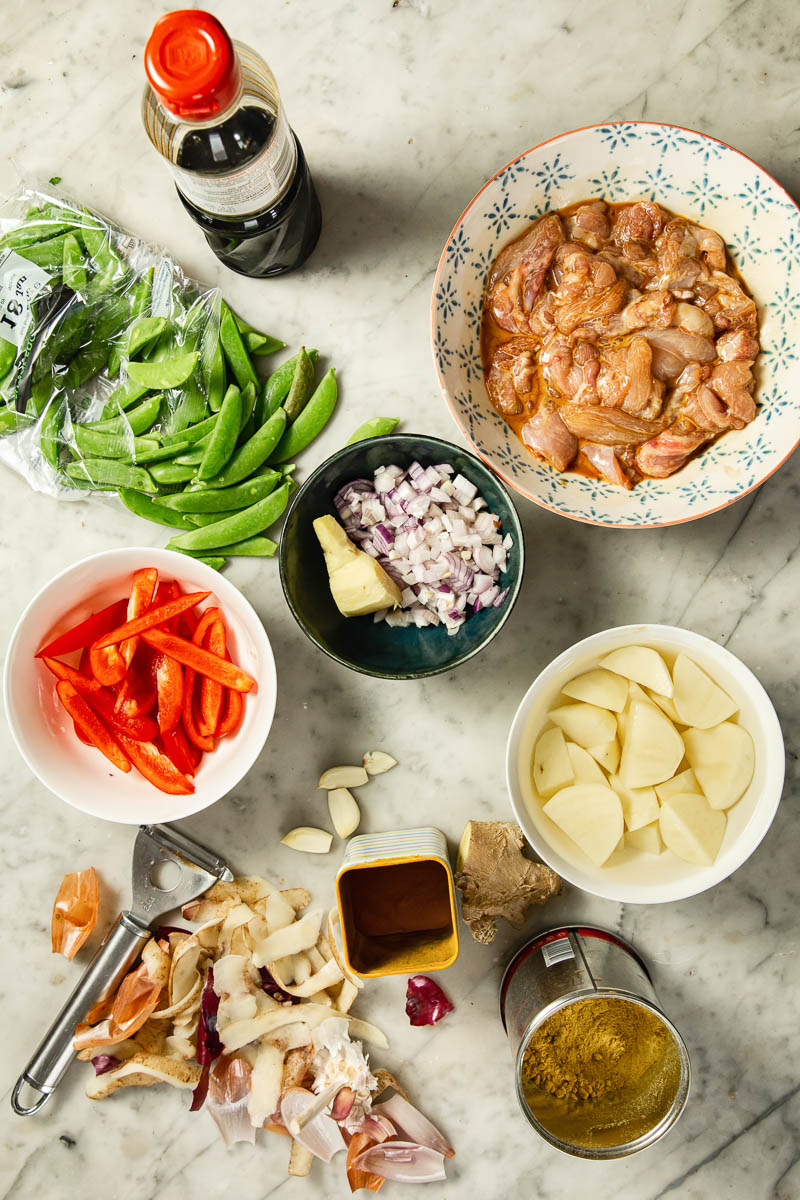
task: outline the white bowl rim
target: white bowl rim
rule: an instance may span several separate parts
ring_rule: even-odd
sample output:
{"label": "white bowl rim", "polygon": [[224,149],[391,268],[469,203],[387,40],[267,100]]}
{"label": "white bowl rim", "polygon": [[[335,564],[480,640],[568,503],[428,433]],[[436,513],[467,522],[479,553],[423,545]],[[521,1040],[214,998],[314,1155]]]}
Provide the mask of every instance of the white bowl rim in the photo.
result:
{"label": "white bowl rim", "polygon": [[[756,850],[770,828],[782,797],[785,778],[785,746],[779,719],[766,689],[746,664],[729,650],[703,635],[683,627],[649,623],[633,623],[601,630],[569,646],[543,668],[527,689],[514,715],[506,746],[506,785],[511,807],[529,845],[568,882],[583,891],[601,898],[621,903],[656,904],[679,901],[698,895],[722,882],[742,866]],[[544,838],[537,832],[535,841],[528,831],[531,825],[524,800],[519,794],[517,782],[520,738],[528,715],[528,700],[532,693],[555,678],[575,652],[605,645],[610,635],[628,634],[637,642],[660,638],[666,642],[677,633],[700,646],[711,649],[748,676],[748,687],[760,710],[765,739],[770,748],[780,752],[780,765],[776,767],[781,780],[772,800],[762,805],[757,803],[745,839],[743,834],[741,840],[743,851],[729,868],[715,872],[709,867],[709,877],[698,887],[692,875],[669,885],[659,885],[659,890],[640,885],[605,886],[602,881],[602,868],[596,868],[597,882],[589,882],[589,872],[574,868],[559,855],[557,864],[550,861],[554,853]]]}
{"label": "white bowl rim", "polygon": [[546,146],[577,134],[618,124],[681,130],[725,147],[763,173],[800,213],[800,204],[761,164],[722,139],[692,128],[674,123],[633,119],[617,122],[598,122],[577,127],[544,139],[516,155],[499,169],[487,180],[462,211],[446,239],[434,277],[430,306],[430,338],[433,361],[440,388],[451,416],[461,434],[484,463],[510,487],[526,499],[551,512],[568,519],[603,528],[630,530],[658,528],[690,523],[726,509],[756,490],[783,466],[800,444],[800,437],[779,461],[773,465],[753,484],[714,508],[690,514],[675,520],[653,521],[620,526],[571,513],[532,494],[507,474],[484,453],[458,418],[440,368],[436,352],[435,334],[436,326],[436,296],[448,249],[456,232],[468,213],[486,190],[504,171],[530,154]]}
{"label": "white bowl rim", "polygon": [[262,643],[259,650],[270,673],[272,698],[263,741],[259,745],[256,738],[254,751],[240,760],[244,767],[239,772],[219,795],[196,804],[196,792],[184,797],[163,793],[164,813],[159,819],[164,822],[187,818],[211,807],[237,786],[253,766],[271,731],[277,704],[277,669],[269,637],[259,616],[246,596],[228,580],[205,564],[174,551],[162,547],[128,546],[102,550],[77,560],[60,571],[39,588],[27,603],[15,624],[8,643],[3,671],[3,699],[8,723],[17,750],[33,775],[51,794],[86,815],[118,824],[140,824],[140,819],[99,814],[53,788],[50,782],[45,780],[23,746],[11,703],[11,666],[17,642],[30,611],[43,594],[74,571],[101,560],[105,562],[141,553],[143,563],[155,555],[166,556],[168,562],[174,563],[174,577],[179,580],[181,571],[185,572],[189,563],[202,574],[212,572],[214,578],[209,577],[209,590],[215,592],[217,580],[222,580],[222,591],[230,589],[238,594],[248,615],[252,620],[254,639]]}

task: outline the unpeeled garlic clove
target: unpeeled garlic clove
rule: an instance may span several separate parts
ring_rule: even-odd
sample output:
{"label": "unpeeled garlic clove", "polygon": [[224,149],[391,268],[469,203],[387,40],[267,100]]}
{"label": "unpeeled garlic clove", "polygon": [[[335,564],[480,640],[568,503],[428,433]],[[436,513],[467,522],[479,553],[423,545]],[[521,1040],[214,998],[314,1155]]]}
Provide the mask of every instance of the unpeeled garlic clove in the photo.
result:
{"label": "unpeeled garlic clove", "polygon": [[331,818],[335,830],[338,836],[343,839],[349,837],[357,828],[360,822],[361,813],[357,803],[348,789],[344,787],[339,787],[328,791],[328,805]]}
{"label": "unpeeled garlic clove", "polygon": [[397,765],[397,760],[385,751],[372,751],[366,753],[362,758],[362,764],[368,775],[371,776],[378,775],[386,772]]}
{"label": "unpeeled garlic clove", "polygon": [[333,839],[333,835],[327,831],[313,827],[297,827],[289,832],[281,839],[281,843],[295,850],[311,853],[318,853],[323,854],[329,852]]}
{"label": "unpeeled garlic clove", "polygon": [[369,778],[366,769],[362,766],[339,766],[330,768],[324,772],[319,779],[318,788],[329,790],[359,786],[367,783]]}

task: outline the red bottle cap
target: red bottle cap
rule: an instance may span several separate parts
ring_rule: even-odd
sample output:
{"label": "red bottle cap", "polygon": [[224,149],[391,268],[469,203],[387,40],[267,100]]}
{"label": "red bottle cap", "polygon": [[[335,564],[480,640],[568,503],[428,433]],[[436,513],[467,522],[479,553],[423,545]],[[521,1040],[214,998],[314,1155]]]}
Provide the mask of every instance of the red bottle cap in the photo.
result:
{"label": "red bottle cap", "polygon": [[146,46],[144,60],[146,74],[151,86],[164,106],[173,114],[188,120],[206,120],[228,108],[237,95],[240,83],[239,63],[230,37],[217,19],[209,13],[201,10],[177,10],[166,14],[157,21]]}

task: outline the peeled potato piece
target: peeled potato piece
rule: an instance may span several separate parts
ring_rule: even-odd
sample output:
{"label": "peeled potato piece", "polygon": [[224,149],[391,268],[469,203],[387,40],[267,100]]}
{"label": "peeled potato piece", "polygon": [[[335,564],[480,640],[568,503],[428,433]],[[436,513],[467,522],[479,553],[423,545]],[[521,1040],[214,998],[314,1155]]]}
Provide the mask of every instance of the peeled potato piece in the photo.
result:
{"label": "peeled potato piece", "polygon": [[562,730],[557,727],[545,731],[538,740],[535,747],[533,766],[533,782],[539,795],[546,798],[574,781],[573,769]]}
{"label": "peeled potato piece", "polygon": [[627,687],[621,676],[600,668],[596,668],[576,677],[562,688],[562,692],[569,697],[617,712],[622,711],[627,701]]}
{"label": "peeled potato piece", "polygon": [[660,654],[650,647],[636,646],[626,646],[613,651],[602,659],[599,666],[654,690],[664,696],[671,697],[673,693],[673,683],[666,665]]}
{"label": "peeled potato piece", "polygon": [[627,788],[641,788],[664,782],[675,773],[684,755],[684,745],[682,739],[666,716],[650,702],[633,699],[630,703],[619,773]]}
{"label": "peeled potato piece", "polygon": [[588,751],[574,743],[567,741],[566,746],[574,775],[575,784],[596,783],[607,785],[607,779],[597,762]]}
{"label": "peeled potato piece", "polygon": [[656,704],[672,722],[679,724],[688,724],[680,716],[676,707],[673,699],[660,695],[650,688],[645,694],[649,700]]}
{"label": "peeled potato piece", "polygon": [[657,821],[659,816],[659,802],[655,791],[652,787],[638,788],[629,788],[618,775],[612,775],[609,781],[611,786],[618,796],[621,802],[625,824],[628,831],[633,831]]}
{"label": "peeled potato piece", "polygon": [[604,769],[610,773],[616,772],[620,759],[620,747],[619,742],[616,737],[611,741],[599,746],[593,746],[588,748],[588,752]]}
{"label": "peeled potato piece", "polygon": [[650,824],[627,832],[625,836],[625,846],[649,854],[656,855],[661,854],[665,848],[659,827],[659,821],[657,820]]}
{"label": "peeled potato piece", "polygon": [[703,730],[713,727],[725,721],[737,712],[737,704],[706,673],[684,654],[679,654],[673,668],[673,680],[674,686],[673,701],[682,723]]}
{"label": "peeled potato piece", "polygon": [[660,802],[664,803],[671,795],[682,793],[702,794],[702,790],[699,785],[695,775],[690,767],[663,783],[656,786],[655,791]]}
{"label": "peeled potato piece", "polygon": [[709,803],[713,809],[723,810],[730,807],[739,800],[751,782],[754,769],[754,748],[751,736],[742,726],[729,722],[724,722],[711,729],[687,729],[683,734],[686,756]]}
{"label": "peeled potato piece", "polygon": [[667,847],[681,859],[693,865],[710,866],[715,860],[725,835],[727,820],[725,813],[713,809],[704,797],[689,793],[672,795],[662,806],[659,821],[660,832]]}
{"label": "peeled potato piece", "polygon": [[616,721],[612,713],[595,705],[581,702],[577,702],[555,708],[548,714],[553,723],[559,727],[569,739],[586,749],[594,746],[603,745],[613,740],[616,735]]}
{"label": "peeled potato piece", "polygon": [[624,832],[624,825],[621,805],[619,799],[609,786],[596,784],[572,785],[556,793],[544,806],[544,813],[568,835],[596,866],[601,866],[614,851]]}

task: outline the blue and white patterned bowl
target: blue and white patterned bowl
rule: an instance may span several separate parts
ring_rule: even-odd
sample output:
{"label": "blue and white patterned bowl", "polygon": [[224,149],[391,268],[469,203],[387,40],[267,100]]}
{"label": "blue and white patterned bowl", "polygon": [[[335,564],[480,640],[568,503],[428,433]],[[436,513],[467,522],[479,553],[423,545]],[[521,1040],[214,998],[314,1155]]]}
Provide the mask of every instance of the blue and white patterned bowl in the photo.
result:
{"label": "blue and white patterned bowl", "polygon": [[[434,358],[444,396],[460,429],[486,463],[509,485],[537,504],[582,522],[626,528],[654,527],[693,520],[728,506],[761,484],[787,459],[800,440],[800,403],[796,400],[800,374],[800,209],[772,177],[746,156],[711,137],[675,126],[641,122],[588,127],[560,135],[529,150],[502,168],[471,201],[450,235],[439,262],[432,298],[432,338]],[[486,274],[498,251],[542,213],[593,196],[612,201],[651,199],[716,230],[724,237],[758,304],[763,349],[756,366],[758,416],[745,430],[732,431],[670,479],[643,481],[630,492],[602,481],[557,472],[530,456],[491,405],[484,386],[480,352],[481,305]]]}

